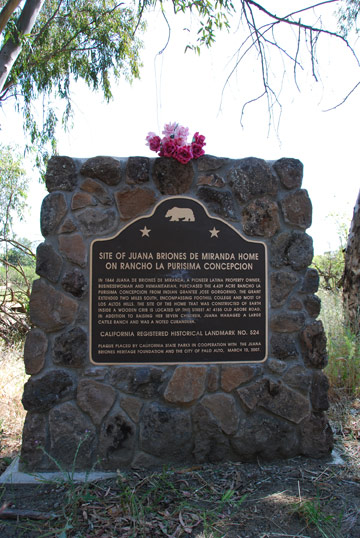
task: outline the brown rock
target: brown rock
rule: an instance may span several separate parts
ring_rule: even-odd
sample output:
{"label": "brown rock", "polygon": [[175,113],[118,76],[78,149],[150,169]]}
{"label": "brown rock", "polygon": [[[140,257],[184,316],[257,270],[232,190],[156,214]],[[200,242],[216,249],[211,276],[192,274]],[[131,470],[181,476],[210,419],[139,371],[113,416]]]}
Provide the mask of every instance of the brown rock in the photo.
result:
{"label": "brown rock", "polygon": [[196,160],[197,167],[199,172],[205,172],[213,170],[217,170],[227,163],[229,159],[225,158],[221,158],[205,154]]}
{"label": "brown rock", "polygon": [[65,215],[67,211],[67,205],[65,197],[63,193],[53,193],[46,196],[42,202],[40,218],[41,232],[44,237],[55,233],[61,221]]}
{"label": "brown rock", "polygon": [[30,301],[30,316],[33,324],[43,329],[47,332],[57,331],[70,324],[74,321],[77,314],[78,306],[77,302],[73,299],[58,291],[41,280],[34,280]]}
{"label": "brown rock", "polygon": [[100,425],[106,415],[112,407],[116,398],[116,391],[111,386],[89,379],[81,379],[79,382],[77,392],[77,403],[82,410],[89,415],[92,421],[96,425]]}
{"label": "brown rock", "polygon": [[333,437],[331,428],[325,416],[312,414],[302,422],[300,430],[301,434],[301,453],[306,456],[316,458],[320,458],[328,455],[331,453],[333,446]]}
{"label": "brown rock", "polygon": [[142,409],[143,403],[141,400],[135,397],[129,396],[125,396],[127,397],[122,398],[120,402],[121,407],[122,407],[127,414],[135,423],[139,422],[141,409]]}
{"label": "brown rock", "polygon": [[289,310],[295,311],[299,311],[303,309],[303,305],[301,301],[301,300],[296,297],[291,297],[293,298],[290,298],[288,305]]}
{"label": "brown rock", "polygon": [[326,411],[329,407],[328,394],[329,386],[329,382],[327,376],[323,372],[319,371],[315,371],[313,374],[310,397],[313,411],[317,412],[322,411]]}
{"label": "brown rock", "polygon": [[274,383],[268,379],[264,379],[245,388],[238,389],[238,394],[241,400],[249,410],[253,410],[258,406],[262,407],[276,415],[277,415],[297,424],[301,422],[310,413],[309,402],[305,397],[280,383]]}
{"label": "brown rock", "polygon": [[239,419],[239,413],[234,399],[231,395],[225,394],[213,394],[204,397],[201,402],[212,414],[215,417],[224,433],[231,435],[237,431]]}
{"label": "brown rock", "polygon": [[188,164],[184,165],[171,158],[157,158],[154,163],[153,170],[153,178],[157,187],[162,194],[175,195],[187,192],[191,187],[194,177],[194,171],[192,163],[190,161]]}
{"label": "brown rock", "polygon": [[225,186],[225,181],[222,177],[218,175],[213,173],[208,175],[203,175],[198,178],[198,185],[207,185],[211,187],[214,187],[221,188]]}
{"label": "brown rock", "polygon": [[315,295],[308,295],[304,300],[304,304],[306,309],[308,313],[311,317],[316,318],[320,314],[321,306],[321,302],[320,298]]}
{"label": "brown rock", "polygon": [[[67,402],[52,409],[49,413],[49,428],[51,444],[50,454],[63,469],[71,470],[69,469],[87,470],[91,469],[93,456],[95,448],[96,433],[95,428],[88,417],[81,412],[72,402]],[[56,468],[57,464],[52,464]]]}
{"label": "brown rock", "polygon": [[305,327],[300,337],[301,346],[303,351],[305,364],[309,367],[323,369],[327,364],[326,336],[321,320],[315,321]]}
{"label": "brown rock", "polygon": [[210,365],[208,371],[207,386],[207,390],[210,392],[214,392],[218,390],[219,384],[219,370],[218,366],[214,365]]}
{"label": "brown rock", "polygon": [[129,188],[115,193],[116,202],[121,215],[125,219],[130,219],[145,212],[154,205],[156,198],[154,192],[149,189],[137,187],[138,188]]}
{"label": "brown rock", "polygon": [[76,231],[76,226],[72,219],[68,218],[67,218],[62,225],[59,230],[60,235],[61,234],[66,233],[70,233]]}
{"label": "brown rock", "polygon": [[58,369],[49,372],[40,377],[35,378],[31,377],[26,383],[24,387],[24,391],[22,401],[24,408],[29,411],[43,412],[64,401],[73,398],[75,393],[75,386],[73,378],[67,371]]}
{"label": "brown rock", "polygon": [[232,220],[238,220],[238,214],[237,216],[233,198],[230,192],[224,191],[220,191],[214,188],[206,186],[199,187],[197,194],[199,198],[209,207],[210,211],[225,218]]}
{"label": "brown rock", "polygon": [[270,322],[270,326],[273,331],[281,333],[290,333],[295,332],[300,330],[304,327],[305,321],[305,317],[304,313],[300,312],[283,312],[272,316]]}
{"label": "brown rock", "polygon": [[97,205],[94,199],[89,193],[83,192],[78,192],[73,195],[71,203],[71,209],[74,210],[81,209],[85,207]]}
{"label": "brown rock", "polygon": [[91,158],[86,161],[81,168],[80,173],[84,176],[94,179],[98,179],[111,186],[117,185],[121,181],[122,177],[122,168],[121,163],[117,160],[111,157],[105,156],[96,156],[98,157]]}
{"label": "brown rock", "polygon": [[302,229],[306,229],[310,227],[312,222],[312,205],[307,190],[302,189],[289,194],[284,198],[282,199],[280,203],[285,222],[291,225]]}
{"label": "brown rock", "polygon": [[101,235],[108,234],[118,227],[118,213],[113,209],[104,209],[100,208],[87,208],[76,214],[80,229],[86,237],[97,235]]}
{"label": "brown rock", "polygon": [[48,342],[47,337],[45,333],[39,329],[34,328],[27,335],[24,348],[24,356],[25,370],[27,374],[31,375],[39,373],[42,369],[44,367],[45,361],[46,352],[48,348]]}
{"label": "brown rock", "polygon": [[87,248],[80,234],[73,234],[69,235],[65,235],[59,236],[59,249],[61,253],[65,256],[67,260],[81,267],[85,267],[87,262]]}
{"label": "brown rock", "polygon": [[45,176],[46,187],[48,191],[51,192],[58,190],[67,191],[72,191],[76,185],[77,179],[75,162],[70,157],[62,156],[54,156],[49,159]]}
{"label": "brown rock", "polygon": [[303,164],[299,160],[291,158],[281,158],[274,163],[273,167],[277,173],[283,186],[288,189],[298,188],[302,185],[303,171]]}
{"label": "brown rock", "polygon": [[252,197],[256,197],[266,195],[275,196],[278,189],[278,181],[267,162],[261,159],[251,157],[249,158],[241,159],[238,163],[231,168],[227,174],[227,180],[232,188],[235,195],[241,203],[247,203]]}
{"label": "brown rock", "polygon": [[178,366],[175,370],[172,377],[169,382],[164,393],[165,400],[172,403],[189,403],[201,397],[205,390],[205,385],[207,369],[207,366]]}
{"label": "brown rock", "polygon": [[279,271],[271,274],[271,303],[272,307],[277,308],[285,304],[287,298],[297,283],[299,279],[294,273],[285,271]]}
{"label": "brown rock", "polygon": [[271,237],[276,234],[280,227],[280,224],[277,203],[266,197],[258,198],[250,202],[242,211],[243,227],[244,233],[251,236]]}
{"label": "brown rock", "polygon": [[256,375],[257,369],[251,366],[243,365],[223,365],[221,373],[221,388],[226,392],[230,392],[234,389],[243,384],[251,380]]}
{"label": "brown rock", "polygon": [[81,184],[80,188],[84,191],[95,197],[101,204],[105,205],[109,205],[112,203],[112,199],[103,185],[96,181],[90,178],[86,178]]}
{"label": "brown rock", "polygon": [[47,448],[47,431],[46,417],[44,414],[32,413],[28,412],[26,416],[23,431],[19,470],[27,472],[38,471],[44,468],[46,458],[44,452]]}
{"label": "brown rock", "polygon": [[63,262],[62,263],[62,259],[52,246],[51,244],[43,243],[38,245],[36,252],[36,273],[40,276],[42,276],[46,278],[50,281],[54,283],[58,281],[61,271]]}
{"label": "brown rock", "polygon": [[150,177],[150,159],[145,157],[129,157],[127,161],[126,170],[126,179],[127,183],[132,184],[141,184],[149,181]]}

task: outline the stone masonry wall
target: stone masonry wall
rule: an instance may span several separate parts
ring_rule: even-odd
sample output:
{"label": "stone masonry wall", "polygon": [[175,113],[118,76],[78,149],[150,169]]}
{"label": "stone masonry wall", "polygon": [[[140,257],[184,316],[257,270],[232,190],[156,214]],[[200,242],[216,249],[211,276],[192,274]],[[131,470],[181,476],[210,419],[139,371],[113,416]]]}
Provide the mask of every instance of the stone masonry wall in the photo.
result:
{"label": "stone masonry wall", "polygon": [[[184,166],[171,159],[135,157],[124,159],[97,157],[85,160],[54,156],[49,162],[46,177],[48,193],[42,204],[41,229],[45,240],[37,248],[37,279],[33,285],[30,306],[33,328],[27,337],[24,355],[26,370],[31,376],[24,387],[23,404],[27,412],[23,435],[21,468],[32,471],[56,469],[55,460],[65,468],[71,467],[77,450],[77,469],[107,469],[201,462],[266,460],[300,455],[320,457],[330,453],[332,446],[332,434],[326,418],[328,382],[322,370],[326,364],[326,341],[321,321],[316,320],[320,310],[320,301],[316,295],[319,281],[317,271],[309,268],[313,255],[312,239],[304,231],[311,225],[312,207],[307,191],[301,188],[303,167],[299,160],[286,158],[270,163],[256,157],[234,160],[206,155]],[[265,363],[249,365],[95,366],[90,363],[88,350],[89,284],[89,245],[94,238],[112,236],[135,217],[146,214],[163,198],[184,193],[201,201],[211,214],[227,220],[247,238],[266,241],[269,254],[269,357]]]}

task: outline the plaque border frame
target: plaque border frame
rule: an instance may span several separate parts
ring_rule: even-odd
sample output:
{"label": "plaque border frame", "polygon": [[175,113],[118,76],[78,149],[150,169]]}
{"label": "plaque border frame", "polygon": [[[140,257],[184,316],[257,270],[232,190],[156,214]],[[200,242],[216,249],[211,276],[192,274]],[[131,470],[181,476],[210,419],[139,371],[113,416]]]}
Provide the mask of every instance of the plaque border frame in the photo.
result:
{"label": "plaque border frame", "polygon": [[[124,225],[121,229],[111,236],[103,238],[97,238],[92,240],[89,247],[89,262],[90,266],[89,271],[89,320],[88,324],[89,330],[89,348],[88,353],[91,364],[95,366],[110,366],[127,367],[131,366],[135,367],[142,366],[187,366],[192,365],[196,366],[203,365],[232,365],[236,366],[240,365],[259,364],[263,364],[267,361],[269,353],[269,296],[268,284],[269,280],[268,261],[268,247],[265,241],[249,239],[242,234],[235,226],[219,216],[214,216],[209,213],[208,209],[201,201],[194,197],[183,195],[174,195],[172,196],[165,196],[154,205],[149,214],[141,215],[134,218]],[[181,362],[175,361],[167,362],[163,361],[159,362],[105,362],[103,363],[95,362],[92,357],[92,292],[93,244],[99,241],[109,241],[114,239],[122,233],[127,228],[139,220],[150,218],[154,215],[158,207],[164,202],[171,199],[175,200],[180,199],[187,199],[195,202],[202,206],[207,216],[212,219],[217,220],[227,225],[235,231],[244,241],[263,245],[265,254],[265,352],[265,356],[263,360],[259,361],[225,361],[191,361]]]}

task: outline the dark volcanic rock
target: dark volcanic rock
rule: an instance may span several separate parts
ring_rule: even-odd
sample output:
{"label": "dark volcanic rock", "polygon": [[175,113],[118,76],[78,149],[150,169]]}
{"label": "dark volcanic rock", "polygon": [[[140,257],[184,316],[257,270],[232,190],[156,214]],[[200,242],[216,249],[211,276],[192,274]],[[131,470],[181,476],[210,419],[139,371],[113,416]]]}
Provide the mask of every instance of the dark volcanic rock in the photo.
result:
{"label": "dark volcanic rock", "polygon": [[75,386],[74,381],[70,374],[66,371],[57,369],[49,372],[41,377],[31,378],[26,382],[22,399],[23,406],[26,410],[31,411],[43,412],[50,409],[55,405],[66,400],[73,398],[75,393]]}
{"label": "dark volcanic rock", "polygon": [[57,190],[67,191],[71,191],[75,188],[77,181],[76,169],[75,162],[70,157],[62,156],[54,156],[49,159],[45,176],[46,187],[50,193]]}
{"label": "dark volcanic rock", "polygon": [[54,352],[54,363],[63,366],[78,368],[82,367],[87,356],[87,335],[80,327],[76,327],[60,335],[55,338],[53,350]]}
{"label": "dark volcanic rock", "polygon": [[110,186],[116,185],[121,181],[122,177],[122,170],[121,163],[117,160],[111,157],[105,156],[96,156],[98,157],[91,158],[86,161],[81,168],[80,173],[84,176],[94,179],[98,179],[102,181],[106,184]]}

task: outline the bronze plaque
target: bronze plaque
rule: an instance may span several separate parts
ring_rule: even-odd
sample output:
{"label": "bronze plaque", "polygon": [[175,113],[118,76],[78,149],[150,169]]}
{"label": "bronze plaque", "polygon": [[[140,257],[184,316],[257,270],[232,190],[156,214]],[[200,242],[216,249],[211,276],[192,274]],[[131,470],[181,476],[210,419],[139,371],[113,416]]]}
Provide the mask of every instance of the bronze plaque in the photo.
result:
{"label": "bronze plaque", "polygon": [[267,301],[267,249],[263,242],[247,240],[231,225],[222,219],[210,216],[204,206],[195,199],[180,196],[165,199],[156,206],[151,215],[138,218],[127,225],[114,237],[93,240],[90,252],[90,360],[96,364],[126,364],[235,363],[262,362],[267,358],[268,324]]}

